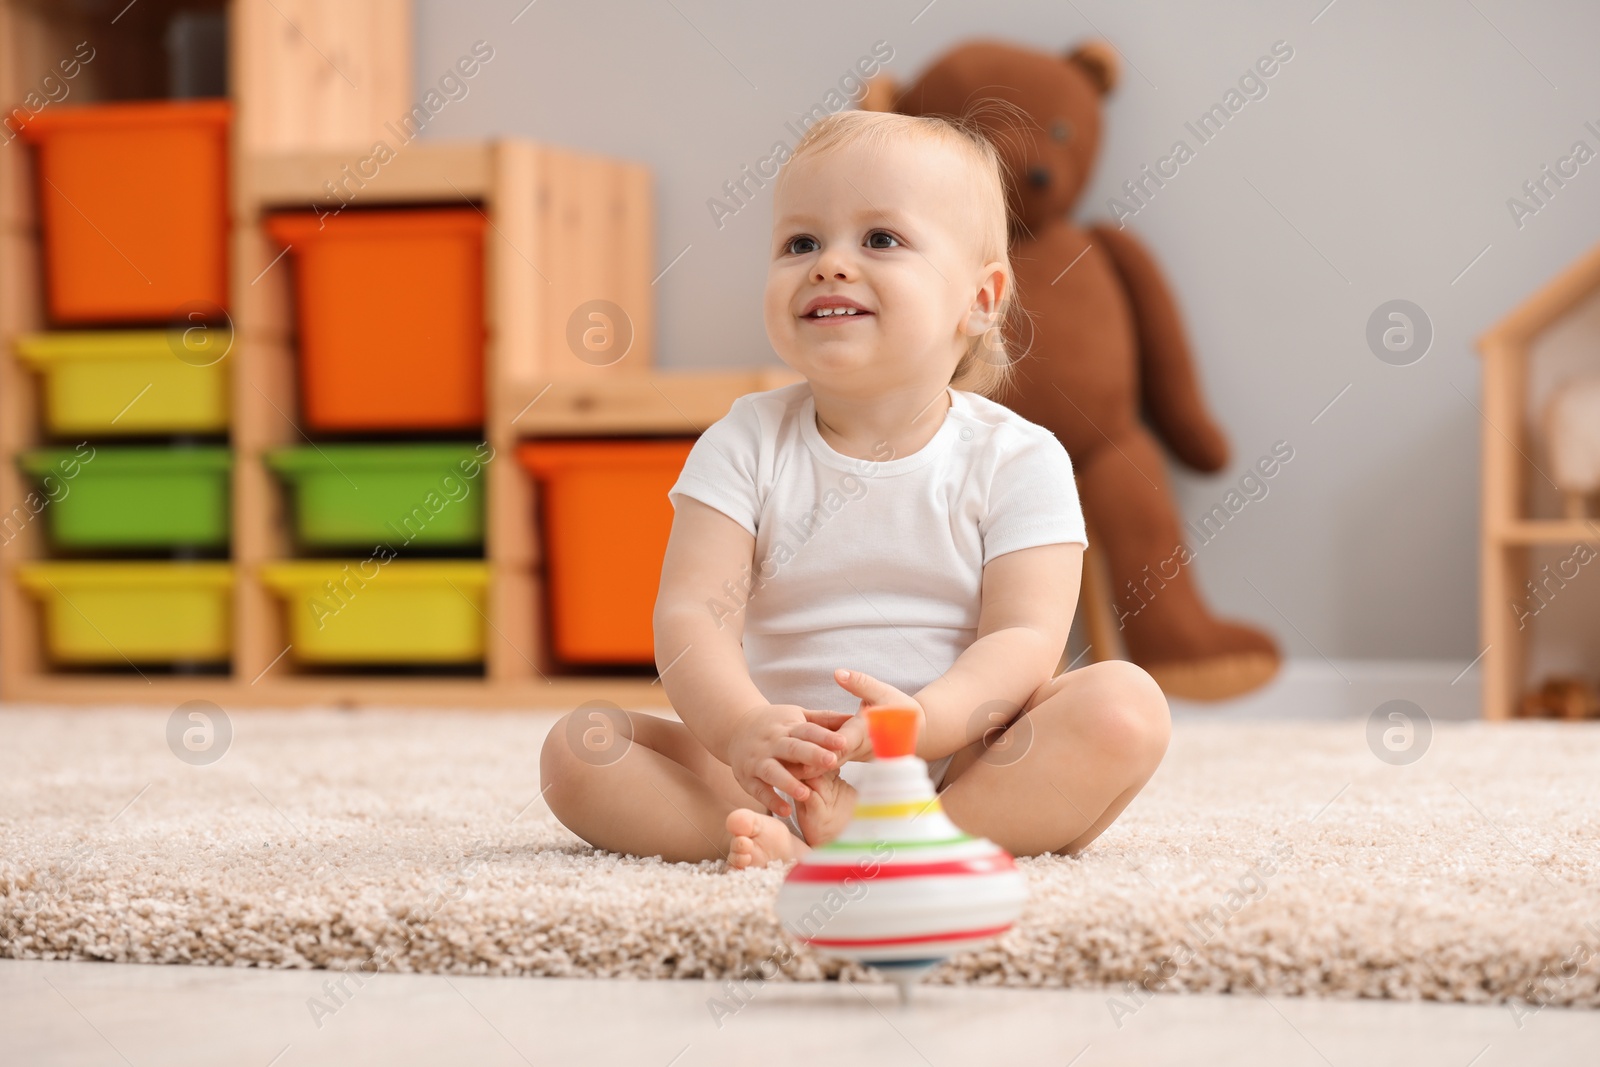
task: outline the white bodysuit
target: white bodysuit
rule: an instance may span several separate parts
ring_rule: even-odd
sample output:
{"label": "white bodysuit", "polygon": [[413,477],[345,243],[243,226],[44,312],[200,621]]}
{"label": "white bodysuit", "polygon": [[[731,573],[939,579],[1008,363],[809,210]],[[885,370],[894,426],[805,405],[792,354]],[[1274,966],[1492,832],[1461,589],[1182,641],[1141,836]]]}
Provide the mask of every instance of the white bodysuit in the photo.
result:
{"label": "white bodysuit", "polygon": [[[729,516],[756,538],[754,565],[733,576],[706,610],[725,624],[744,614],[743,649],[752,680],[768,702],[856,713],[861,701],[836,684],[832,671],[841,667],[863,671],[912,695],[944,673],[976,638],[983,566],[996,556],[1037,545],[1088,540],[1069,455],[1050,431],[977,394],[950,388],[951,406],[934,437],[916,453],[894,457],[884,442],[870,460],[844,456],[824,441],[817,427],[810,384],[803,382],[743,396],[697,439],[669,496],[697,499]],[[929,764],[937,789],[951,756]],[[859,764],[847,763],[840,775],[852,783]]]}

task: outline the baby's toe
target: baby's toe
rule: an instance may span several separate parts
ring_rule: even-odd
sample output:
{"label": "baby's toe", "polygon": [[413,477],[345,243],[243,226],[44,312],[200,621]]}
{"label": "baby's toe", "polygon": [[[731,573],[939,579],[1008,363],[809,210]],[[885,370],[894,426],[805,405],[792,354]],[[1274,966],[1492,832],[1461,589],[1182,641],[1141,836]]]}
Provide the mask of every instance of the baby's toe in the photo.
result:
{"label": "baby's toe", "polygon": [[751,809],[740,807],[736,807],[729,812],[725,820],[725,828],[729,834],[738,837],[753,837],[757,828],[757,813]]}
{"label": "baby's toe", "polygon": [[749,837],[735,836],[732,840],[727,858],[727,862],[730,868],[737,869],[743,869],[750,866],[754,861],[754,843]]}

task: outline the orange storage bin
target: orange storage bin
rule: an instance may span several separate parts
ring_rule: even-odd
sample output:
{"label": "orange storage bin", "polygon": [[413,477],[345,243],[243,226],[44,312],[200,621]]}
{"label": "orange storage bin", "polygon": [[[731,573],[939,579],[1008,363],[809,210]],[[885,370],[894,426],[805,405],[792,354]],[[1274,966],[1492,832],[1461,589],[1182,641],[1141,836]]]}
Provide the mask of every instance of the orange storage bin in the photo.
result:
{"label": "orange storage bin", "polygon": [[229,102],[207,100],[111,104],[47,109],[23,126],[22,135],[36,146],[48,316],[58,324],[167,321],[199,309],[208,319],[227,307],[228,151]]}
{"label": "orange storage bin", "polygon": [[475,208],[344,212],[331,217],[307,213],[273,215],[265,223],[269,236],[289,249],[295,263],[303,422],[314,429],[332,432],[421,429],[471,429],[483,423],[484,302],[483,239],[485,219]]}
{"label": "orange storage bin", "polygon": [[652,615],[674,510],[666,494],[679,475],[694,440],[537,441],[518,448],[518,461],[539,481],[552,650],[563,662],[593,664],[650,663],[654,662]]}

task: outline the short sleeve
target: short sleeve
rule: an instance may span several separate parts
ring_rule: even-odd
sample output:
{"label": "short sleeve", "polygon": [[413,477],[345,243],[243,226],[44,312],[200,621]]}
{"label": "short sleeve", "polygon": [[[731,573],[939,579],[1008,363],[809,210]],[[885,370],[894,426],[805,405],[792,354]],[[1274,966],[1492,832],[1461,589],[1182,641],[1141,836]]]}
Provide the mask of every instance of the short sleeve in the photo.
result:
{"label": "short sleeve", "polygon": [[1069,455],[1053,434],[1045,431],[1026,434],[1019,444],[1000,459],[992,475],[987,512],[980,524],[983,546],[983,563],[1008,552],[1048,544],[1074,542],[1088,545],[1086,527]]}
{"label": "short sleeve", "polygon": [[742,398],[735,402],[729,413],[706,429],[695,442],[676,481],[667,493],[676,509],[678,496],[695,499],[727,515],[753,536],[757,534],[758,500],[757,477],[760,443],[760,428],[754,408]]}

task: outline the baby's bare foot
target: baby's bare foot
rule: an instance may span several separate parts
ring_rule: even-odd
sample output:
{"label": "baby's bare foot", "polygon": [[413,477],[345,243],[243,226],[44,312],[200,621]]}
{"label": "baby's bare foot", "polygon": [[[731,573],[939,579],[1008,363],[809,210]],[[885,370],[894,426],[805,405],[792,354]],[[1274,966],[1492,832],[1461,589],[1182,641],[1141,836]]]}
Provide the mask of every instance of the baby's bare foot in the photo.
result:
{"label": "baby's bare foot", "polygon": [[774,817],[746,808],[734,808],[727,816],[725,826],[732,839],[727,860],[730,870],[765,866],[772,861],[797,859],[810,850],[805,843],[797,839],[785,823]]}
{"label": "baby's bare foot", "polygon": [[837,837],[852,818],[857,791],[834,770],[817,778],[803,781],[811,790],[807,799],[797,804],[797,820],[808,845],[815,846],[825,844]]}

